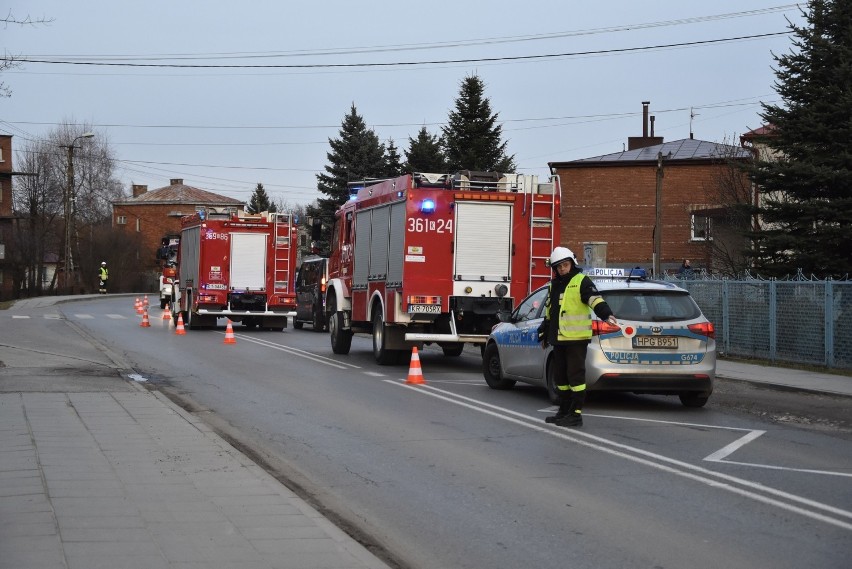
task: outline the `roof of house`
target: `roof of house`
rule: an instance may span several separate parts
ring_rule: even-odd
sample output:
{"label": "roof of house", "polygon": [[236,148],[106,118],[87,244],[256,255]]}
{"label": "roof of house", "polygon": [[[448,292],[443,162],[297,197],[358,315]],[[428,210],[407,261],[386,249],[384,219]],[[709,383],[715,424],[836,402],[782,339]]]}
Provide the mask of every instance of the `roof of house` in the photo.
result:
{"label": "roof of house", "polygon": [[642,148],[564,162],[550,162],[549,167],[567,167],[581,165],[608,164],[618,163],[626,165],[637,162],[656,162],[658,154],[662,153],[667,162],[676,161],[697,161],[718,160],[727,158],[750,159],[753,155],[747,150],[736,146],[692,139],[683,139]]}
{"label": "roof of house", "polygon": [[184,204],[203,205],[228,205],[235,206],[244,205],[243,201],[225,196],[183,184],[179,183],[173,184],[145,192],[138,196],[117,201],[113,204],[130,205]]}

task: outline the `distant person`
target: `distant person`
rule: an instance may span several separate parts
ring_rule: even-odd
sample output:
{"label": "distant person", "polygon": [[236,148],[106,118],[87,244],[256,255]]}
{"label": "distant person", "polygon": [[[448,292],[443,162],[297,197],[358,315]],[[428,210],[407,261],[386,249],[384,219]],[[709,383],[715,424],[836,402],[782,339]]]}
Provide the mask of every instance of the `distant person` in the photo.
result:
{"label": "distant person", "polygon": [[107,286],[109,277],[109,273],[107,268],[107,264],[104,260],[100,266],[98,275],[99,281],[99,294],[107,294]]}
{"label": "distant person", "polygon": [[678,270],[677,275],[681,278],[691,278],[693,275],[693,269],[689,259],[684,259],[682,264]]}

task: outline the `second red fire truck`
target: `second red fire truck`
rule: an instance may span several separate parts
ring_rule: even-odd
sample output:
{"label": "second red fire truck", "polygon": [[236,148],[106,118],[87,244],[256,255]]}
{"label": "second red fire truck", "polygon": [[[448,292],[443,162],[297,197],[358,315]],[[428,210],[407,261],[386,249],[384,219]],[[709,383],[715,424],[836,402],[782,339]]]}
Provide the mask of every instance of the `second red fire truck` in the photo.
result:
{"label": "second red fire truck", "polygon": [[263,212],[254,216],[230,208],[220,211],[208,209],[183,218],[178,251],[178,271],[174,288],[174,319],[180,314],[189,328],[215,327],[219,318],[226,318],[250,327],[259,326],[265,329],[278,330],[286,328],[288,318],[294,314],[295,306],[294,280],[297,249],[297,230],[292,214]]}
{"label": "second red fire truck", "polygon": [[333,231],[326,298],[326,309],[333,353],[348,354],[353,333],[371,333],[375,360],[382,365],[407,361],[412,347],[436,342],[447,356],[461,355],[465,343],[484,344],[500,310],[511,311],[515,301],[549,280],[552,274],[544,262],[559,241],[560,185],[557,177],[540,181],[537,176],[466,171],[455,174],[411,174],[387,180],[367,182],[353,188],[352,198],[338,210]]}

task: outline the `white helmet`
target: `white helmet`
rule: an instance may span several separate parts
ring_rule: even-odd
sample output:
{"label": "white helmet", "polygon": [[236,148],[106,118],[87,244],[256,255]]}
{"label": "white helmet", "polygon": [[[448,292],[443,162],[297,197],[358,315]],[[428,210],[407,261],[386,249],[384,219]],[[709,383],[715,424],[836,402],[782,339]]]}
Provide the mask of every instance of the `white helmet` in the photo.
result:
{"label": "white helmet", "polygon": [[102,266],[106,266],[107,263],[104,261],[102,261],[101,264]]}
{"label": "white helmet", "polygon": [[555,269],[556,266],[567,260],[571,260],[575,267],[578,264],[574,254],[569,248],[559,246],[555,248],[551,254],[549,261],[549,266]]}

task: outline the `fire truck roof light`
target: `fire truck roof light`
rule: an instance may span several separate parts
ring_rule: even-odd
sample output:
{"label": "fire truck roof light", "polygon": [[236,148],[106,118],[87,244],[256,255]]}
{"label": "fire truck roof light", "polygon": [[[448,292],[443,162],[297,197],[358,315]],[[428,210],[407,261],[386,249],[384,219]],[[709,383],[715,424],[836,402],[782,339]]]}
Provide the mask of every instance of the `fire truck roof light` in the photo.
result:
{"label": "fire truck roof light", "polygon": [[421,202],[420,211],[423,213],[430,213],[434,212],[436,207],[434,199],[425,199]]}

